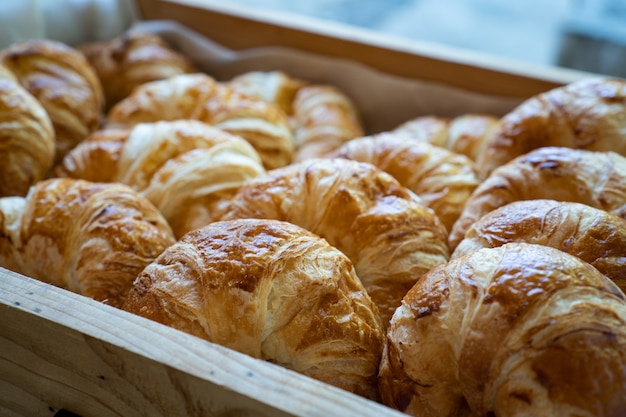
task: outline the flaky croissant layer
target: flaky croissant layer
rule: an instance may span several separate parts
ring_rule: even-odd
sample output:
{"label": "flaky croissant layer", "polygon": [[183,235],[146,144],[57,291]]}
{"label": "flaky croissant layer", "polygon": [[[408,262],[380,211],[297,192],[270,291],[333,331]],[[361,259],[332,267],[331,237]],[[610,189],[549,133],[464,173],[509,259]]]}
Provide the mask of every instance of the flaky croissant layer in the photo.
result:
{"label": "flaky croissant layer", "polygon": [[550,247],[523,243],[510,243],[500,247],[478,250],[430,271],[407,294],[391,321],[379,376],[381,395],[384,403],[414,416],[554,416],[616,417],[626,415],[626,297],[614,283],[591,266],[575,257]]}
{"label": "flaky croissant layer", "polygon": [[614,152],[600,152],[562,147],[543,147],[518,157],[494,170],[474,191],[467,201],[460,216],[455,223],[450,233],[449,242],[452,249],[457,246],[473,223],[489,212],[515,201],[538,199],[549,199],[581,203],[610,212],[626,220],[626,158]]}
{"label": "flaky croissant layer", "polygon": [[120,305],[133,280],[141,270],[167,247],[174,243],[173,233],[164,218],[152,204],[127,186],[109,183],[95,183],[71,179],[51,179],[40,182],[33,186],[26,197],[8,197],[0,199],[0,265],[33,278],[41,280],[115,306]]}
{"label": "flaky croissant layer", "polygon": [[250,142],[260,155],[265,167],[269,169],[285,166],[293,160],[294,141],[287,116],[278,106],[258,98],[241,94],[226,84],[218,82],[206,74],[197,73],[177,75],[161,80],[146,83],[139,86],[127,97],[119,102],[108,112],[106,128],[129,128],[140,123],[189,119],[198,120],[240,136]]}
{"label": "flaky croissant layer", "polygon": [[296,153],[295,160],[300,161],[309,158],[320,158],[335,150],[347,141],[364,135],[364,128],[356,106],[349,97],[336,87],[325,85],[310,85],[300,88],[294,98],[293,107],[295,129]]}
{"label": "flaky croissant layer", "polygon": [[317,379],[369,398],[377,398],[376,377],[382,346],[383,332],[379,314],[356,275],[349,259],[318,236],[290,223],[270,220],[245,219],[214,223],[189,233],[168,249],[144,270],[135,281],[123,309],[261,359],[268,360]]}
{"label": "flaky croissant layer", "polygon": [[262,174],[250,180],[237,191],[222,219],[261,218],[287,221],[298,225],[322,237],[349,257],[354,264],[359,277],[380,311],[384,324],[388,321],[404,295],[420,276],[434,266],[444,263],[448,260],[447,231],[434,212],[420,202],[419,198],[388,174],[370,164],[338,158],[310,159]]}
{"label": "flaky croissant layer", "polygon": [[101,84],[94,70],[81,52],[63,43],[46,39],[34,39],[13,44],[0,52],[0,60],[15,76],[23,87],[28,91],[42,104],[51,120],[55,131],[56,152],[55,163],[59,162],[67,152],[100,126],[104,103],[104,97]]}
{"label": "flaky croissant layer", "polygon": [[189,231],[218,219],[231,197],[245,181],[264,172],[259,155],[249,143],[242,138],[196,120],[177,120],[151,123],[141,123],[129,129],[102,129],[91,135],[68,154],[56,171],[56,175],[100,182],[119,182],[129,186],[150,200],[161,212],[172,227],[176,236],[180,237]]}
{"label": "flaky croissant layer", "polygon": [[129,95],[134,88],[144,83],[163,79],[176,75],[196,72],[194,65],[188,58],[175,50],[159,35],[132,28],[117,37],[107,41],[89,43],[79,46],[80,51],[84,53],[89,62],[94,69],[102,85],[106,101],[106,108],[109,108]]}
{"label": "flaky croissant layer", "polygon": [[626,142],[623,137],[626,130],[626,80],[608,77],[590,77],[558,87],[529,98],[500,119],[500,123],[487,140],[477,159],[481,172],[481,177],[485,177],[496,168],[519,156],[541,147],[558,146],[604,152],[611,151],[626,156]]}
{"label": "flaky croissant layer", "polygon": [[499,118],[493,115],[468,113],[452,118],[448,118],[432,115],[420,116],[405,122],[395,128],[392,132],[404,135],[422,142],[427,142],[459,154],[465,155],[476,162],[484,151],[484,147],[499,126]]}
{"label": "flaky croissant layer", "polygon": [[32,185],[43,179],[52,165],[55,152],[55,136],[52,124],[49,117],[41,103],[19,84],[14,76],[0,64],[0,197],[11,196],[24,196]]}
{"label": "flaky croissant layer", "polygon": [[399,133],[386,132],[364,137],[356,138],[347,142],[329,155],[369,163],[390,174],[406,187],[419,196],[423,203],[434,211],[446,228],[450,230],[462,211],[466,201],[479,183],[475,164],[467,157],[429,143],[412,139]]}
{"label": "flaky croissant layer", "polygon": [[540,199],[518,201],[510,203],[485,215],[472,225],[451,256],[452,260],[482,248],[500,246],[512,242],[522,242],[539,244],[553,247],[575,256],[589,263],[616,283],[622,291],[626,291],[626,220],[600,209],[579,203]]}

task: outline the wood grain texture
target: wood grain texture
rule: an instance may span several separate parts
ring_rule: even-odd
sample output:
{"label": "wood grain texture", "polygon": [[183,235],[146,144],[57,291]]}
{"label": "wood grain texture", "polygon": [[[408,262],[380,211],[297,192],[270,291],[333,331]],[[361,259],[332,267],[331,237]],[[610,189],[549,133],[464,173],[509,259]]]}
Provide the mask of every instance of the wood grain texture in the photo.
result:
{"label": "wood grain texture", "polygon": [[137,0],[137,7],[142,19],[147,20],[168,18],[177,21],[227,47],[238,50],[248,48],[271,45],[293,47],[324,55],[354,60],[391,74],[410,78],[434,81],[476,92],[516,97],[527,97],[587,76],[584,72],[548,67],[538,68],[529,64],[514,63],[473,53],[468,51],[406,39],[342,24],[272,11],[264,12],[213,0]]}
{"label": "wood grain texture", "polygon": [[261,361],[72,293],[0,268],[0,396],[0,416],[52,416],[62,408],[84,417],[233,416],[345,416],[349,415],[390,417],[403,415],[381,405],[266,362]]}

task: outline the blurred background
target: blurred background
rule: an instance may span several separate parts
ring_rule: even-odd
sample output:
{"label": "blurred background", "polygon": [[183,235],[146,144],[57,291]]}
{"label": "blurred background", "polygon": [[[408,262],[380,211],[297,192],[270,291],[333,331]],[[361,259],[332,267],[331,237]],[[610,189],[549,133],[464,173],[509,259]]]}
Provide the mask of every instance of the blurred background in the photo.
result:
{"label": "blurred background", "polygon": [[542,65],[560,66],[622,77],[626,77],[626,0],[315,0],[230,0],[231,3],[267,10],[278,10],[345,23],[411,39],[439,43],[509,59]]}
{"label": "blurred background", "polygon": [[[446,45],[515,61],[533,64],[565,67],[626,78],[626,0],[227,0],[221,4],[242,5],[251,10],[286,12],[361,27],[395,36]],[[72,43],[75,39],[110,39],[134,20],[133,0],[0,0],[0,47],[26,37],[44,36]]]}

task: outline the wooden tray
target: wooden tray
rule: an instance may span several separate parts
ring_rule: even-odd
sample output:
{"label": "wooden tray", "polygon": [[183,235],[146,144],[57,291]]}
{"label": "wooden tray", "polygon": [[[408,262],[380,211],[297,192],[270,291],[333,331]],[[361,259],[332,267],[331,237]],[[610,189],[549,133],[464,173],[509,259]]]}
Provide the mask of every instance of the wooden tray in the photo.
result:
{"label": "wooden tray", "polygon": [[[265,362],[257,360],[83,297],[0,268],[0,416],[30,416],[79,415],[83,417],[186,416],[399,416],[403,414],[357,396]],[[579,72],[517,65],[457,50],[393,38],[337,24],[275,13],[258,13],[208,0],[136,0],[142,19],[172,19],[232,49],[272,45],[288,46],[320,54],[352,59],[393,75],[437,82],[477,92],[523,98],[587,76]]]}
{"label": "wooden tray", "polygon": [[143,20],[172,19],[229,48],[237,50],[270,45],[292,47],[323,55],[351,59],[387,73],[404,77],[437,82],[479,93],[525,98],[558,86],[590,75],[579,71],[520,63],[450,47],[396,37],[342,24],[283,13],[249,9],[222,1],[208,0],[136,0],[138,10]]}
{"label": "wooden tray", "polygon": [[374,416],[388,417],[404,415],[386,407],[272,364],[239,353],[84,297],[0,268],[0,413],[3,417],[22,416],[55,416],[61,409],[85,417],[106,417],[247,416]]}

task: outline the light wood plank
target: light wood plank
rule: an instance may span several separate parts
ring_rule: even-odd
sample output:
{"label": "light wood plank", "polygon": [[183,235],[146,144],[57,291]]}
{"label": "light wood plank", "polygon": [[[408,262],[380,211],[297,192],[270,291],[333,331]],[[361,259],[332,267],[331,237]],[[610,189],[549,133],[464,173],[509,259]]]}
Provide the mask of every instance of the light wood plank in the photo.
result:
{"label": "light wood plank", "polygon": [[539,66],[502,59],[465,50],[387,35],[369,30],[328,21],[272,11],[255,10],[214,0],[137,0],[140,17],[147,20],[164,19],[175,20],[223,45],[236,50],[261,46],[276,45],[297,48],[320,54],[354,60],[390,74],[441,83],[481,93],[524,98],[573,81],[594,75],[588,73],[555,67]]}
{"label": "light wood plank", "polygon": [[85,417],[186,416],[399,416],[403,415],[381,405],[272,364],[261,361],[89,299],[0,268],[0,393],[0,410],[7,410],[3,415],[30,416],[65,409]]}

